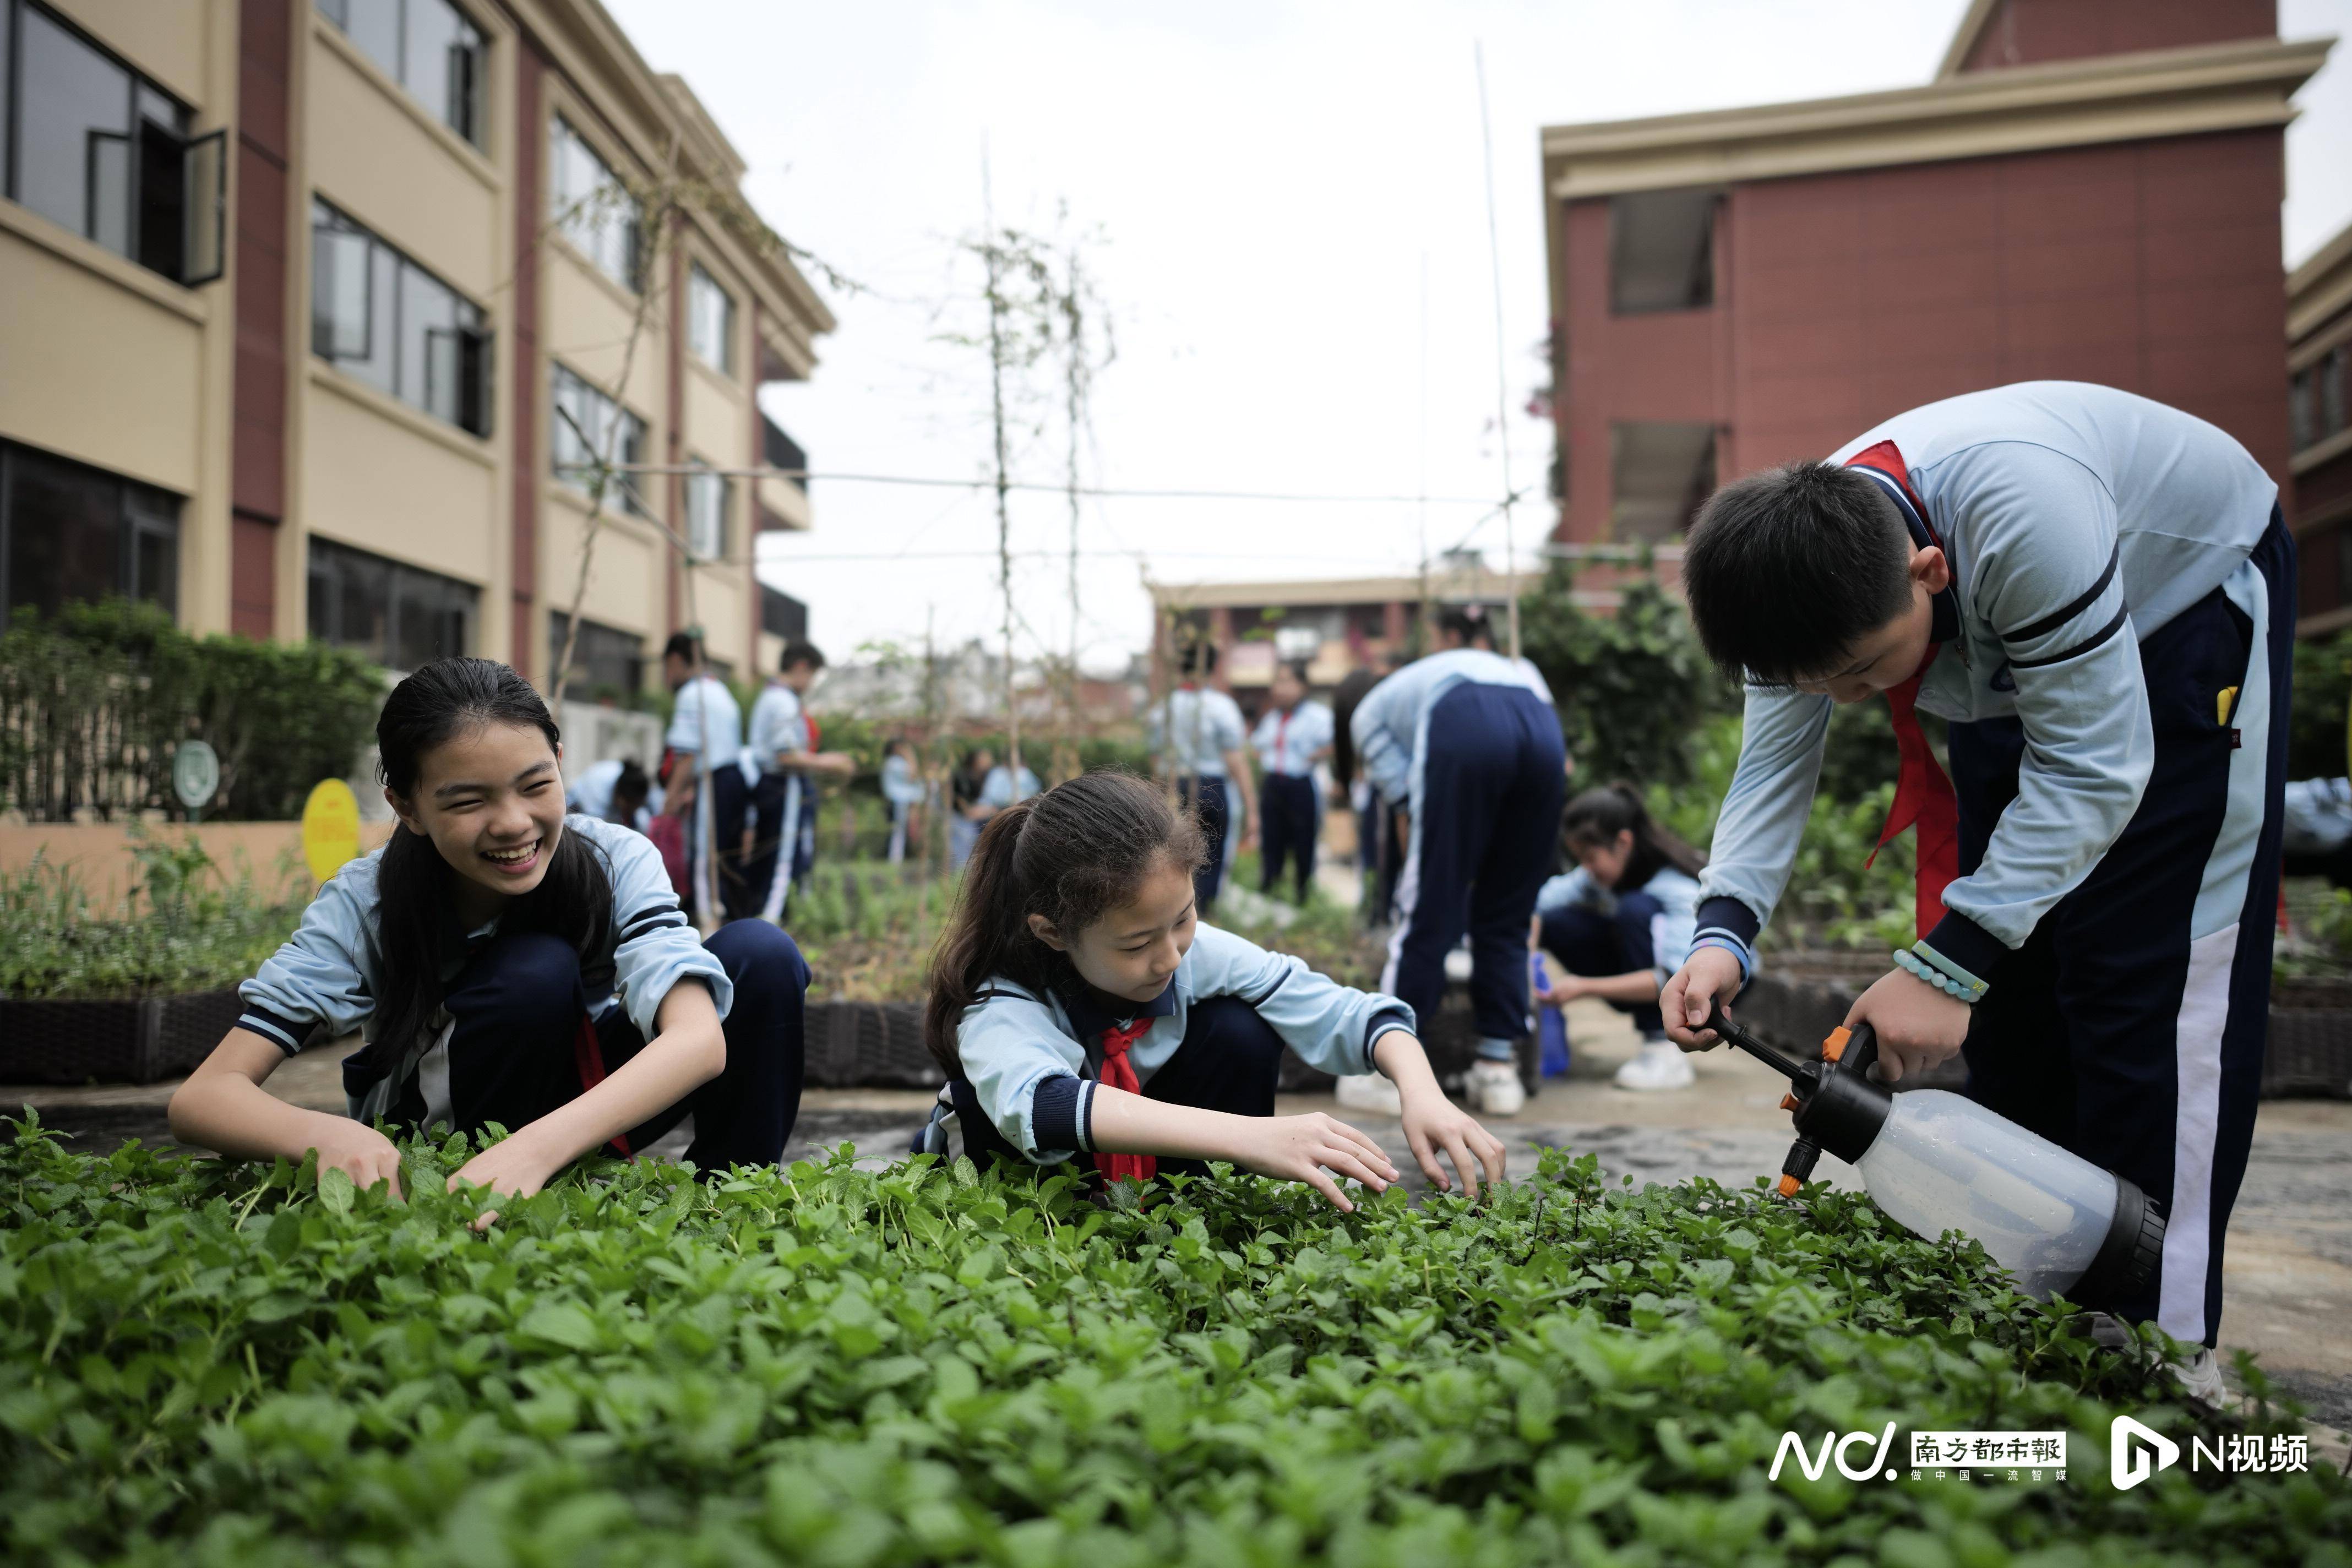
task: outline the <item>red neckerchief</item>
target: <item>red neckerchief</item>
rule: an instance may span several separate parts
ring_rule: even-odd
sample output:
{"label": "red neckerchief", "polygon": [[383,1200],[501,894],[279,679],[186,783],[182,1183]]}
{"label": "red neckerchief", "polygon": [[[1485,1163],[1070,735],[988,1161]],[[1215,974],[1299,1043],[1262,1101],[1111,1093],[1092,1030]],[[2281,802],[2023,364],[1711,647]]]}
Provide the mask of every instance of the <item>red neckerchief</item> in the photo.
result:
{"label": "red neckerchief", "polygon": [[1273,766],[1277,773],[1281,771],[1286,756],[1286,744],[1287,724],[1291,716],[1291,710],[1279,710],[1278,715],[1277,734]]}
{"label": "red neckerchief", "polygon": [[[1919,666],[1905,681],[1885,691],[1900,759],[1896,791],[1877,844],[1880,848],[1915,823],[1917,827],[1915,925],[1918,938],[1926,939],[1944,912],[1942,894],[1958,874],[1957,806],[1954,789],[1928,747],[1916,713],[1916,699],[1924,676],[1937,656],[1940,645],[1931,642]],[[1883,440],[1849,458],[1847,466],[1869,468],[1891,479],[1934,537],[1926,509],[1907,482],[1907,466],[1894,442]],[[1864,865],[1874,863],[1876,847]]]}
{"label": "red neckerchief", "polygon": [[[1126,1026],[1107,1027],[1099,1037],[1103,1057],[1099,1083],[1140,1096],[1141,1087],[1135,1069],[1128,1056],[1130,1047],[1158,1021],[1156,1016],[1148,1016],[1136,1018]],[[1097,1152],[1094,1157],[1095,1167],[1112,1182],[1130,1177],[1138,1181],[1150,1181],[1156,1173],[1156,1158],[1143,1154]]]}

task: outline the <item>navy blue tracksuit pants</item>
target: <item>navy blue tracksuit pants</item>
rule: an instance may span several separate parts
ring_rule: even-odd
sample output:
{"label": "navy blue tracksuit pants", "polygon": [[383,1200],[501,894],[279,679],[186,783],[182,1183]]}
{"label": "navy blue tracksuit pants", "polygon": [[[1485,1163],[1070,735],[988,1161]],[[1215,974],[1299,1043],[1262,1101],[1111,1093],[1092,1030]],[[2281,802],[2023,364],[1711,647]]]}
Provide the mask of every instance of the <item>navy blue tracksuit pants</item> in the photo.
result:
{"label": "navy blue tracksuit pants", "polygon": [[1317,833],[1319,826],[1319,806],[1314,777],[1267,773],[1261,781],[1259,826],[1263,891],[1272,894],[1286,863],[1295,864],[1296,899],[1302,905],[1307,900],[1315,868]]}
{"label": "navy blue tracksuit pants", "polygon": [[763,773],[752,789],[750,799],[753,830],[753,850],[744,862],[744,876],[727,912],[730,919],[761,917],[781,920],[789,889],[797,879],[795,849],[799,837],[797,822],[803,799],[811,793],[809,784],[794,773],[776,772]]}
{"label": "navy blue tracksuit pants", "polygon": [[[1964,1049],[1970,1098],[2136,1184],[2167,1211],[2168,1231],[2158,1275],[2137,1300],[2097,1303],[2131,1321],[2153,1321],[2181,1342],[2215,1344],[2221,1310],[2224,1233],[2250,1150],[2263,1058],[2279,873],[2295,601],[2294,542],[2275,513],[2250,561],[2260,574],[2242,600],[2219,588],[2144,640],[2140,651],[2155,738],[2155,768],[2137,814],[2084,880],[2043,917],[2023,946],[2005,958],[1973,1020]],[[2025,737],[2015,719],[1952,724],[1949,749],[1959,810],[1962,873],[1979,864],[2000,813],[2015,795]]]}
{"label": "navy blue tracksuit pants", "polygon": [[[1185,1037],[1178,1050],[1142,1086],[1145,1099],[1255,1118],[1273,1116],[1285,1045],[1282,1037],[1246,1003],[1234,996],[1195,1000],[1190,1011]],[[983,1168],[990,1154],[1025,1164],[1024,1156],[986,1119],[971,1083],[955,1078],[949,1086],[966,1153]],[[1162,1173],[1207,1174],[1206,1162],[1160,1156],[1156,1167]]]}
{"label": "navy blue tracksuit pants", "polygon": [[[1655,968],[1654,921],[1662,912],[1661,903],[1649,894],[1639,891],[1616,895],[1612,910],[1574,904],[1542,915],[1538,940],[1543,948],[1573,975],[1593,979]],[[1613,1009],[1629,1015],[1644,1039],[1664,1037],[1663,1011],[1654,996],[1647,1002],[1612,1001]]]}
{"label": "navy blue tracksuit pants", "polygon": [[1410,1005],[1424,1026],[1436,1016],[1444,992],[1444,958],[1467,931],[1474,953],[1471,995],[1479,1037],[1486,1040],[1515,1040],[1528,1030],[1527,934],[1536,896],[1555,863],[1565,789],[1564,748],[1557,715],[1526,688],[1465,682],[1442,694],[1429,713],[1422,761],[1422,791],[1413,812],[1407,856],[1395,894],[1399,916],[1380,988]]}
{"label": "navy blue tracksuit pants", "polygon": [[[453,1026],[446,1049],[450,1109],[456,1130],[472,1134],[493,1121],[514,1131],[567,1103],[635,1057],[646,1042],[620,1006],[593,1022],[577,953],[568,943],[545,932],[520,931],[496,937],[468,961],[444,997]],[[721,1074],[623,1136],[621,1152],[639,1152],[693,1114],[696,1133],[686,1157],[703,1172],[778,1163],[797,1116],[804,1075],[803,999],[810,971],[789,935],[766,921],[746,920],[722,926],[706,942],[734,984],[732,1005],[722,1022],[727,1058]],[[394,1097],[389,1121],[414,1128],[425,1110],[420,1077],[412,1076]],[[363,1051],[346,1060],[346,1075],[365,1070]]]}
{"label": "navy blue tracksuit pants", "polygon": [[1222,885],[1229,823],[1228,781],[1222,775],[1184,775],[1178,780],[1180,803],[1188,809],[1196,807],[1204,840],[1205,858],[1194,877],[1197,911],[1204,917],[1213,907]]}

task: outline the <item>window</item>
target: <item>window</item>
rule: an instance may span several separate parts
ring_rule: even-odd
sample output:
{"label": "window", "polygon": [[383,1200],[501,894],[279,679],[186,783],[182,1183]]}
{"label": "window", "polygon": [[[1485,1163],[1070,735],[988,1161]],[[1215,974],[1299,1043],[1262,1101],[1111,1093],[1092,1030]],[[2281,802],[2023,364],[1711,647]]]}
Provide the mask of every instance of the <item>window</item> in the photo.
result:
{"label": "window", "polygon": [[1612,314],[1628,314],[1707,308],[1713,304],[1712,238],[1719,196],[1716,192],[1682,190],[1623,195],[1611,199],[1611,302]]}
{"label": "window", "polygon": [[1633,422],[1614,424],[1612,434],[1612,538],[1620,542],[1667,541],[1680,535],[1715,485],[1715,433],[1713,425],[1697,423]]}
{"label": "window", "polygon": [[[644,688],[643,638],[583,618],[573,649],[572,670],[593,696],[635,696]],[[561,611],[551,613],[550,668],[555,668],[562,658],[570,617]]]}
{"label": "window", "polygon": [[735,306],[730,295],[697,263],[690,267],[688,298],[689,342],[695,354],[709,366],[731,377],[735,373]]}
{"label": "window", "polygon": [[478,595],[472,585],[313,536],[310,542],[308,611],[310,637],[337,647],[357,650],[392,669],[412,671],[438,658],[464,655],[471,651]]}
{"label": "window", "polygon": [[0,616],[5,625],[6,607],[28,605],[45,609],[115,595],[152,600],[176,614],[177,550],[181,500],[168,492],[32,448],[0,442]]}
{"label": "window", "polygon": [[730,482],[727,477],[709,470],[709,466],[698,458],[689,458],[690,466],[699,471],[688,474],[685,484],[688,547],[694,556],[707,562],[725,559],[728,542],[728,517],[730,497]]}
{"label": "window", "polygon": [[480,309],[324,201],[313,200],[312,352],[357,379],[478,436],[489,433],[490,341]]}
{"label": "window", "polygon": [[482,146],[485,118],[482,106],[485,44],[481,32],[448,0],[318,0],[318,8],[369,58],[401,85],[434,117],[473,145]]}
{"label": "window", "polygon": [[640,205],[608,164],[578,135],[562,117],[557,116],[551,138],[551,216],[566,239],[613,281],[633,290],[638,289]]}
{"label": "window", "polygon": [[761,630],[788,643],[807,640],[807,607],[804,603],[763,583],[760,584]]}
{"label": "window", "polygon": [[2347,380],[2352,376],[2352,343],[2339,344],[2291,378],[2290,401],[2293,448],[2298,452],[2331,438],[2347,428]]}
{"label": "window", "polygon": [[551,446],[555,477],[593,497],[601,465],[608,461],[616,470],[607,483],[605,499],[639,516],[651,515],[643,501],[644,477],[629,470],[644,461],[646,424],[598,388],[558,363],[551,371],[553,413],[551,425]]}
{"label": "window", "polygon": [[219,277],[224,257],[225,132],[192,138],[189,110],[37,5],[0,0],[0,162],[9,198],[162,276],[194,286]]}

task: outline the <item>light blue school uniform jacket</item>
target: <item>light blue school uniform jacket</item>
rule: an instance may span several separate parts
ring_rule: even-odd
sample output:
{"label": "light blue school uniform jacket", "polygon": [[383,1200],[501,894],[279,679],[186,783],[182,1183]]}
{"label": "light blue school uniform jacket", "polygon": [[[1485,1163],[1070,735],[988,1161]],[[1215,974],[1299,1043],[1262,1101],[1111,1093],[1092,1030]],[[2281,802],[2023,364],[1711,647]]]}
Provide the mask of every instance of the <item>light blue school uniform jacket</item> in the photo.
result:
{"label": "light blue school uniform jacket", "polygon": [[[2137,811],[2154,764],[2154,742],[2137,644],[2219,586],[2260,626],[2267,622],[2266,590],[2248,557],[2268,525],[2277,487],[2242,445],[2210,423],[2135,395],[2089,384],[2036,381],[1936,402],[1895,417],[1847,443],[1832,462],[1891,439],[1927,517],[1917,520],[1891,480],[1871,474],[1917,529],[1922,521],[1950,559],[1954,584],[1937,599],[1934,637],[1945,646],[1921,682],[1916,707],[1955,721],[2017,717],[2027,738],[2017,795],[2001,815],[1978,870],[1949,884],[1930,946],[1971,972],[1988,976],[2059,900],[2081,883]],[[1729,938],[1752,973],[1754,938],[1785,889],[1816,784],[1832,704],[1830,698],[1749,684],[1742,748],[1701,879],[1700,934]]]}
{"label": "light blue school uniform jacket", "polygon": [[[1130,1047],[1128,1058],[1145,1086],[1181,1047],[1195,1002],[1229,995],[1244,1000],[1310,1066],[1342,1077],[1372,1073],[1371,1047],[1382,1034],[1414,1028],[1412,1009],[1393,996],[1349,988],[1314,971],[1295,956],[1270,952],[1240,937],[1202,922],[1164,994],[1151,1004],[1135,1005],[1129,1016],[1157,1019]],[[982,998],[965,1009],[958,1026],[958,1059],[983,1113],[1011,1144],[1039,1164],[1057,1163],[1091,1149],[1088,1131],[1100,1058],[1098,1040],[1079,1040],[1067,1002],[1051,991],[1042,995],[999,976],[982,987]]]}
{"label": "light blue school uniform jacket", "polygon": [[1242,747],[1247,731],[1240,709],[1230,695],[1213,689],[1183,687],[1170,692],[1161,703],[1153,706],[1148,715],[1148,744],[1153,754],[1166,758],[1176,774],[1223,779],[1228,772],[1224,755]]}
{"label": "light blue school uniform jacket", "polygon": [[[314,1037],[334,1038],[357,1029],[373,1041],[382,968],[377,879],[383,849],[345,864],[310,904],[295,933],[239,988],[244,1010],[236,1022],[294,1055]],[[723,1020],[731,1006],[732,982],[681,911],[658,850],[646,837],[623,826],[573,813],[564,818],[564,830],[595,846],[610,875],[613,921],[600,947],[582,960],[592,1005],[600,1016],[618,1005],[646,1038],[656,1035],[657,1009],[673,986],[689,975],[704,981]],[[406,1063],[378,1084],[374,1099],[387,1102],[436,1031],[427,1029]],[[496,921],[467,934],[467,948],[496,931]],[[355,1104],[352,1114],[373,1117],[383,1107]],[[465,959],[456,953],[443,979],[454,978]]]}
{"label": "light blue school uniform jacket", "polygon": [[1440,652],[1421,658],[1387,676],[1366,694],[1351,718],[1351,735],[1363,773],[1391,805],[1407,805],[1417,819],[1420,815],[1429,713],[1444,697],[1464,683],[1522,688],[1534,693],[1549,708],[1554,700],[1541,674],[1527,659],[1513,660],[1487,650],[1465,648]]}
{"label": "light blue school uniform jacket", "polygon": [[[1015,779],[1008,766],[999,763],[983,779],[977,804],[1002,809],[1016,804]],[[1034,772],[1024,765],[1019,770],[1017,800],[1025,801],[1042,793],[1042,785]]]}
{"label": "light blue school uniform jacket", "polygon": [[1696,933],[1700,882],[1675,867],[1665,865],[1638,889],[1612,889],[1601,883],[1580,867],[1548,879],[1538,892],[1535,908],[1538,915],[1548,915],[1577,905],[1612,914],[1618,898],[1630,891],[1647,895],[1660,906],[1650,923],[1654,964],[1662,987],[1686,962]]}
{"label": "light blue school uniform jacket", "polygon": [[1261,718],[1250,740],[1267,775],[1306,778],[1313,773],[1315,753],[1334,743],[1336,731],[1331,709],[1312,698],[1302,700],[1289,714],[1286,726],[1281,711],[1270,708]]}

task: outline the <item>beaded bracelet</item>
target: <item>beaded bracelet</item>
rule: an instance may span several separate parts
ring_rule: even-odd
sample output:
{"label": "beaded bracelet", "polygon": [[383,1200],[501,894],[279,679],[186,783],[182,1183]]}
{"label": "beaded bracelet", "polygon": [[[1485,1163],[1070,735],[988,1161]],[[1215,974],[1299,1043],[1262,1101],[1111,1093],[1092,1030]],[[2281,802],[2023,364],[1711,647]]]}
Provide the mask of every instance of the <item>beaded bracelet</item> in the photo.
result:
{"label": "beaded bracelet", "polygon": [[1972,990],[1942,973],[1907,950],[1895,950],[1892,955],[1894,962],[1907,973],[1960,1001],[1972,1005],[1982,994],[1981,990]]}

